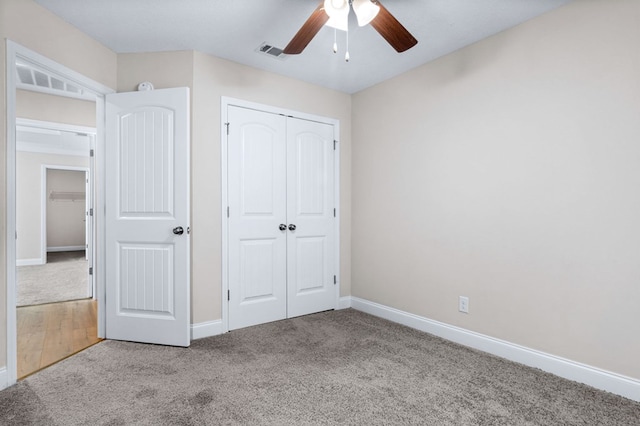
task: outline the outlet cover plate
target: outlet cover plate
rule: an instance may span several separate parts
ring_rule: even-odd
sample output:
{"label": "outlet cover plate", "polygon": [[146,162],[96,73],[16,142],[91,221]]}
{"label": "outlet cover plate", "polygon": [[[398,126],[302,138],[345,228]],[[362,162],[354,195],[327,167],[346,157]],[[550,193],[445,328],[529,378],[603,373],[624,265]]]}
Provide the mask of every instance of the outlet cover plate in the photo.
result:
{"label": "outlet cover plate", "polygon": [[468,313],[469,311],[469,298],[465,296],[460,296],[459,299],[459,311],[463,313]]}

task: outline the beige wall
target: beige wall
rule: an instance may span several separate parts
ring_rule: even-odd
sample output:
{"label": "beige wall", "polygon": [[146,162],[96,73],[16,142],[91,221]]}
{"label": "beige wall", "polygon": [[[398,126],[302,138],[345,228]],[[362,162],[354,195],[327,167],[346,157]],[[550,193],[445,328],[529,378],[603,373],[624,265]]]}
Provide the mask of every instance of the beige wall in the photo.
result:
{"label": "beige wall", "polygon": [[16,97],[16,116],[20,118],[76,125],[90,127],[96,127],[96,109],[95,102],[81,100],[22,90],[17,90]]}
{"label": "beige wall", "polygon": [[[109,87],[116,87],[116,77],[117,57],[113,52],[30,0],[1,0],[0,8],[0,118],[0,200],[0,252],[5,254],[6,240],[6,175],[5,171],[6,157],[6,111],[5,74],[6,64],[5,39],[9,39],[41,54]],[[6,258],[4,254],[0,258],[0,368],[6,364]]]}
{"label": "beige wall", "polygon": [[[18,152],[16,157],[16,226],[18,237],[16,241],[17,259],[22,260],[41,259],[41,229],[42,193],[41,189],[42,183],[42,165],[88,167],[88,158],[60,155],[24,152]],[[82,228],[81,241],[77,244],[59,244],[55,241],[57,236],[54,231],[53,237],[54,241],[48,241],[48,246],[77,245],[84,244],[84,232]],[[71,218],[66,216],[56,231],[61,232],[61,226],[65,226]],[[84,213],[84,201],[79,204]],[[70,206],[62,206],[64,210]]]}
{"label": "beige wall", "polygon": [[42,202],[41,185],[42,180],[41,173],[41,165],[44,164],[40,154],[24,153],[18,152],[16,156],[16,230],[17,234],[16,245],[16,259],[21,262],[38,260],[43,263],[41,248],[41,206]]}
{"label": "beige wall", "polygon": [[171,52],[146,54],[126,54],[118,56],[118,91],[133,91],[140,82],[148,80],[157,88],[191,86],[192,122],[192,145],[191,149],[192,187],[192,323],[221,319],[221,268],[220,109],[221,95],[339,119],[341,123],[341,152],[342,168],[341,201],[342,205],[341,268],[342,281],[341,290],[343,295],[350,295],[350,134],[350,96],[206,55],[198,52]]}
{"label": "beige wall", "polygon": [[[47,248],[56,247],[65,247],[84,246],[86,242],[86,205],[84,196],[74,200],[54,198],[47,196],[47,225]],[[50,169],[47,172],[47,194],[54,192],[70,192],[80,194],[85,194],[86,188],[85,183],[86,175],[84,171],[78,171]]]}
{"label": "beige wall", "polygon": [[[353,295],[634,378],[640,379],[640,284],[640,196],[640,118],[640,2],[633,0],[581,0],[353,96]],[[470,314],[457,311],[459,295],[470,297]]]}
{"label": "beige wall", "polygon": [[178,87],[189,87],[191,92],[193,91],[193,63],[194,51],[179,51],[177,52],[164,52],[129,54],[118,54],[117,92],[124,92],[136,91],[139,83],[149,81],[153,84],[155,89]]}
{"label": "beige wall", "polygon": [[0,8],[1,29],[0,35],[41,54],[77,72],[109,87],[114,88],[116,84],[116,54],[106,47],[31,0],[2,0]]}
{"label": "beige wall", "polygon": [[[17,196],[16,217],[16,226],[19,237],[16,242],[17,260],[32,260],[41,258],[41,169],[41,165],[64,165],[88,167],[88,159],[78,157],[17,152],[16,157],[16,192]],[[96,127],[96,109],[95,102],[81,100],[22,90],[17,90],[16,95],[16,116],[20,118],[92,127]],[[62,215],[62,226],[46,228],[48,232],[55,232],[48,239],[48,246],[79,245],[84,244],[84,229],[80,235],[74,235],[73,240],[81,242],[74,244],[58,244],[69,236],[61,230],[69,227],[64,225],[71,216]],[[54,216],[59,203],[54,205]],[[72,206],[64,206],[63,209],[68,209]],[[82,202],[81,210],[84,212],[84,206]],[[76,211],[79,203],[75,203]],[[61,233],[59,237],[56,232]]]}

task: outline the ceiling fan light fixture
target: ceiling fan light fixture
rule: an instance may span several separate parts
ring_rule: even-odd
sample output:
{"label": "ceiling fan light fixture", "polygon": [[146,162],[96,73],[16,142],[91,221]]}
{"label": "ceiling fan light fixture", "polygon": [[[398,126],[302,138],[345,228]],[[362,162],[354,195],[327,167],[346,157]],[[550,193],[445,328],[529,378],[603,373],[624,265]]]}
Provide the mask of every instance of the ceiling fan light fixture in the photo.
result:
{"label": "ceiling fan light fixture", "polygon": [[358,24],[360,27],[364,26],[368,24],[376,17],[380,10],[380,6],[374,3],[369,0],[353,0],[352,6],[357,18]]}
{"label": "ceiling fan light fixture", "polygon": [[344,31],[348,31],[348,18],[350,9],[348,0],[324,0],[324,8],[326,13],[329,17],[329,19],[325,25],[337,29]]}
{"label": "ceiling fan light fixture", "polygon": [[335,14],[344,13],[348,14],[349,6],[349,0],[324,0],[324,8],[326,13],[331,17],[335,15]]}
{"label": "ceiling fan light fixture", "polygon": [[320,0],[317,7],[294,36],[282,52],[288,55],[300,54],[317,34],[325,25],[348,32],[348,21],[351,8],[353,7],[360,26],[369,23],[397,52],[401,53],[415,46],[418,42],[408,30],[377,0]]}
{"label": "ceiling fan light fixture", "polygon": [[325,25],[329,27],[337,29],[343,31],[348,31],[348,18],[346,17],[330,17],[330,18]]}

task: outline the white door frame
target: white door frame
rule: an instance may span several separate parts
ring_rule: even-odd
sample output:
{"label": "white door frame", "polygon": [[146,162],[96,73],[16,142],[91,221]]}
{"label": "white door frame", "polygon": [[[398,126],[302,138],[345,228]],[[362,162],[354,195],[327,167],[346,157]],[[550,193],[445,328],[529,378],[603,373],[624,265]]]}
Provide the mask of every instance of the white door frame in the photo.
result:
{"label": "white door frame", "polygon": [[[85,188],[85,212],[92,208],[91,199],[91,190],[93,183],[91,168],[87,167],[42,164],[41,167],[41,257],[46,265],[47,261],[48,244],[47,239],[47,172],[50,170],[59,170],[84,172],[86,181]],[[91,242],[91,234],[93,230],[91,226],[91,221],[87,214],[85,226],[85,231],[86,259],[89,260],[88,267],[93,266],[93,257],[89,259],[89,255],[93,255],[93,250],[88,247]],[[88,277],[88,284],[87,291],[88,297],[95,297],[94,293],[93,274]],[[89,275],[89,270],[85,271]]]}
{"label": "white door frame", "polygon": [[[112,89],[14,42],[7,40],[6,45],[6,165],[7,181],[6,194],[7,198],[6,223],[6,236],[15,236],[16,230],[16,89],[43,91],[35,87],[26,87],[17,81],[16,61],[20,60],[75,84],[96,102],[96,128],[97,132],[95,154],[95,177],[99,184],[96,188],[96,234],[95,277],[97,285],[98,309],[98,336],[105,336],[104,299],[105,284],[104,251],[104,174],[105,166],[103,153],[105,144],[105,95],[116,92]],[[6,244],[6,274],[7,296],[6,302],[7,324],[7,361],[6,382],[0,382],[0,389],[15,384],[17,380],[17,331],[16,308],[16,239],[7,237]],[[61,90],[57,95],[78,98]]]}
{"label": "white door frame", "polygon": [[221,151],[221,191],[222,261],[222,284],[221,288],[222,318],[222,333],[229,332],[229,318],[227,296],[229,290],[228,273],[229,247],[227,210],[228,206],[228,194],[227,127],[228,119],[227,114],[228,106],[235,106],[292,117],[333,125],[334,131],[334,140],[337,144],[334,167],[335,172],[334,181],[335,188],[334,195],[334,201],[337,211],[336,217],[335,262],[337,280],[335,302],[335,309],[339,309],[340,285],[341,281],[340,272],[340,171],[340,123],[338,119],[330,118],[252,102],[229,97],[221,96],[221,103],[220,141]]}
{"label": "white door frame", "polygon": [[[93,159],[90,154],[90,149],[95,149],[96,127],[77,126],[77,125],[38,120],[33,120],[22,118],[16,118],[16,125],[21,128],[31,128],[41,130],[56,130],[61,132],[82,133],[86,135],[90,144],[82,151],[56,147],[52,149],[45,147],[26,147],[20,148],[20,141],[16,139],[16,151],[35,152],[46,154],[56,154],[83,157],[89,159],[89,167],[82,167],[59,165],[44,165],[41,175],[41,187],[40,216],[41,220],[40,233],[40,260],[42,264],[46,263],[47,247],[47,225],[46,221],[47,215],[46,204],[47,200],[46,187],[46,169],[83,171],[87,174],[86,197],[87,211],[93,207],[93,194],[95,178]],[[87,220],[86,239],[86,244],[92,244],[95,236],[93,220]],[[87,256],[93,255],[92,250],[87,250]],[[88,259],[93,266],[94,258]],[[95,293],[95,287],[91,291]]]}

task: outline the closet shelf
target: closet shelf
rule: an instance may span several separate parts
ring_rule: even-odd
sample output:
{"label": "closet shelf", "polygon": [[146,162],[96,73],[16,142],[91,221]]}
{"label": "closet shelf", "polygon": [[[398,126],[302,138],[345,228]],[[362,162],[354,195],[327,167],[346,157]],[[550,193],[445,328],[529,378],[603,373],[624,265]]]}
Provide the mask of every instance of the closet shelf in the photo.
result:
{"label": "closet shelf", "polygon": [[85,201],[85,192],[71,192],[55,191],[51,191],[49,195],[50,200],[55,201]]}

